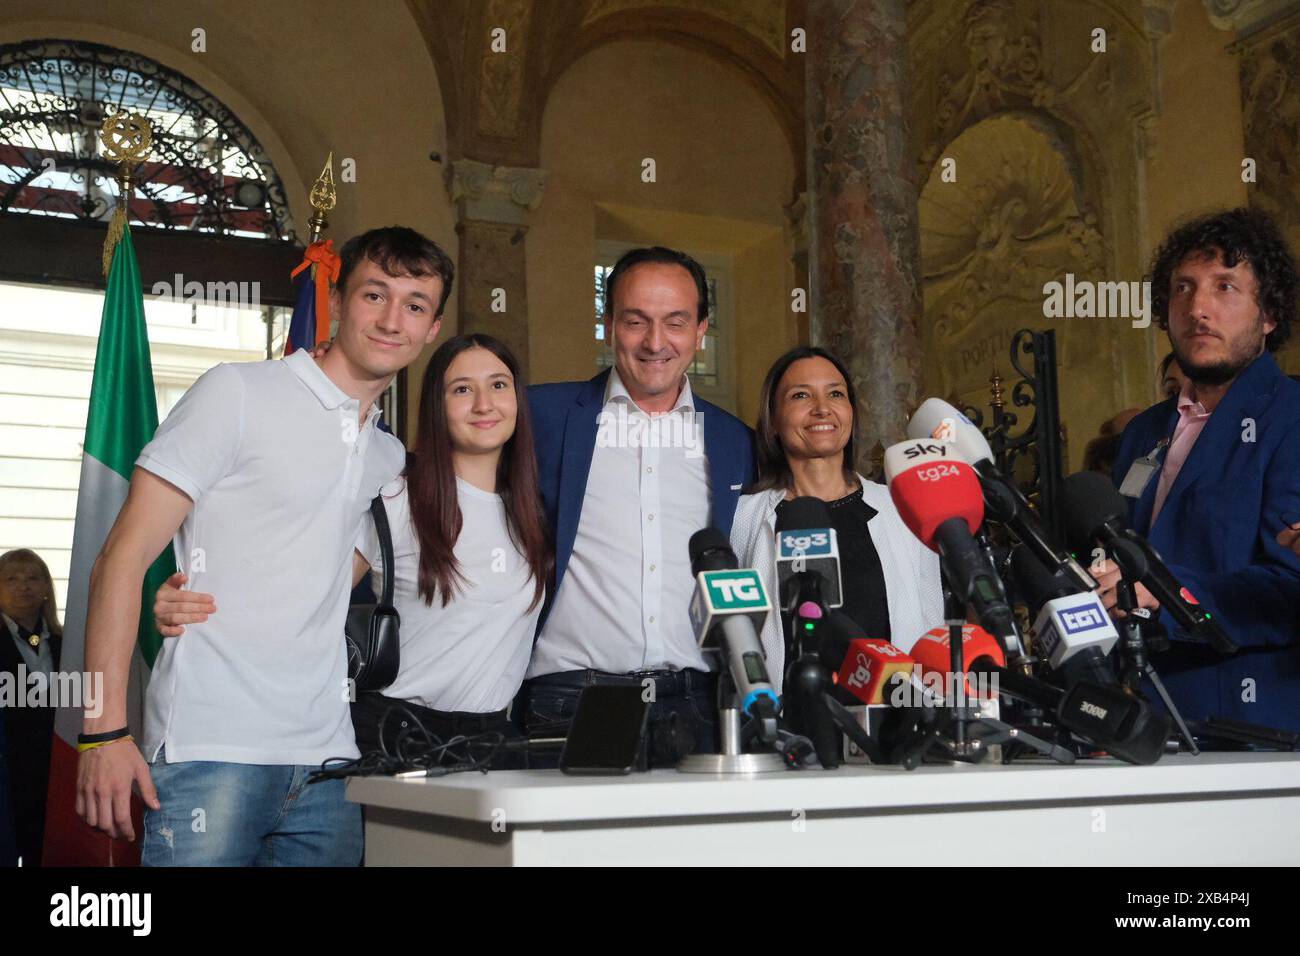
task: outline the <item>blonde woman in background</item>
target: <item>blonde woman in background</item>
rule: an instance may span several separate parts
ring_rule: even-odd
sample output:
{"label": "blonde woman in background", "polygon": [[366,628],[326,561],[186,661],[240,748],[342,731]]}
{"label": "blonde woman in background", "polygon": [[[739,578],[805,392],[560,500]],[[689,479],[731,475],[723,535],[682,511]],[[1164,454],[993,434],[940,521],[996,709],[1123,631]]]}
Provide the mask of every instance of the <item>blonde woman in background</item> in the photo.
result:
{"label": "blonde woman in background", "polygon": [[[0,556],[0,625],[6,633],[0,635],[0,675],[20,695],[27,693],[29,674],[42,673],[48,679],[59,667],[62,634],[51,573],[43,560],[30,549],[14,549]],[[14,813],[17,850],[24,866],[40,865],[55,707],[12,706],[2,708],[8,750],[10,801]]]}

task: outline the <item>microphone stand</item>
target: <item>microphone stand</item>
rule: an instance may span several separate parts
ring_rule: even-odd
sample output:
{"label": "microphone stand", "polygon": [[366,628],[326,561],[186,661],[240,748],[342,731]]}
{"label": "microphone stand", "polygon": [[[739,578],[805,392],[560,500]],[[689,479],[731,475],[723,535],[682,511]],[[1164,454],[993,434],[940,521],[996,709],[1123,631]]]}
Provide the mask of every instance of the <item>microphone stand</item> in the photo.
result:
{"label": "microphone stand", "polygon": [[937,750],[946,759],[977,763],[986,758],[991,746],[1004,743],[1021,745],[1063,764],[1074,763],[1074,754],[1065,748],[996,719],[983,715],[978,708],[970,705],[965,696],[965,672],[962,628],[965,622],[965,602],[955,594],[945,576],[943,580],[945,612],[950,641],[951,695],[945,694],[943,707],[913,708],[920,711],[916,716],[915,725],[889,756],[909,771],[919,765],[932,750]]}
{"label": "microphone stand", "polygon": [[1126,549],[1120,548],[1113,551],[1116,563],[1121,569],[1121,577],[1116,588],[1117,605],[1126,615],[1117,622],[1122,638],[1120,645],[1125,664],[1123,670],[1122,683],[1125,688],[1136,694],[1143,673],[1149,678],[1193,756],[1199,756],[1200,751],[1180,712],[1172,700],[1149,658],[1139,619],[1136,613],[1138,606],[1135,585],[1130,582],[1129,571],[1124,564],[1131,564],[1132,554]]}
{"label": "microphone stand", "polygon": [[687,773],[736,774],[748,774],[783,771],[787,769],[786,761],[780,754],[772,752],[744,753],[743,749],[739,695],[728,668],[721,667],[718,677],[718,700],[721,753],[696,753],[685,756],[677,765],[677,771]]}
{"label": "microphone stand", "polygon": [[[791,592],[782,618],[790,623],[785,638],[789,664],[785,678],[783,715],[795,734],[805,737],[811,744],[823,769],[834,769],[841,764],[841,735],[846,736],[874,763],[884,763],[881,749],[845,707],[830,694],[834,676],[821,658],[816,643],[826,638],[818,630],[819,621],[829,626],[829,612],[822,597],[820,577],[811,572],[803,571],[795,574],[788,583]],[[809,631],[817,632],[811,641]]]}

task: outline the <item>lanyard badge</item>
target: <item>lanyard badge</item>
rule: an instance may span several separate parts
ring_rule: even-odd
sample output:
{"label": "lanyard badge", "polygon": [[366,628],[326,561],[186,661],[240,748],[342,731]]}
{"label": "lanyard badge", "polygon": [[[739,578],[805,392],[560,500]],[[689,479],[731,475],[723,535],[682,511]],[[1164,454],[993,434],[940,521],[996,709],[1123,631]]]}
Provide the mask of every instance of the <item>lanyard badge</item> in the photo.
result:
{"label": "lanyard badge", "polygon": [[1170,438],[1166,437],[1159,442],[1149,453],[1133,462],[1121,483],[1120,494],[1135,499],[1141,496],[1152,475],[1160,470],[1164,453],[1170,442]]}

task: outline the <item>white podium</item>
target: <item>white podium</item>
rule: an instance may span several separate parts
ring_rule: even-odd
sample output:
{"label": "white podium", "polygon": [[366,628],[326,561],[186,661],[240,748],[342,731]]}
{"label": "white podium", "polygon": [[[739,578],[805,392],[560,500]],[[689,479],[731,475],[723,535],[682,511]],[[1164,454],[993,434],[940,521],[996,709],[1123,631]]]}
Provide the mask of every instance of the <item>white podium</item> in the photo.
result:
{"label": "white podium", "polygon": [[664,770],[619,777],[568,777],[557,771],[507,771],[413,780],[378,777],[351,779],[347,797],[365,806],[366,865],[871,865],[1295,865],[1300,863],[1300,754],[1208,754],[1168,756],[1152,767],[1135,767],[1109,759],[1082,761],[1071,766],[1048,764],[926,766],[910,772],[888,767],[853,767],[722,778]]}

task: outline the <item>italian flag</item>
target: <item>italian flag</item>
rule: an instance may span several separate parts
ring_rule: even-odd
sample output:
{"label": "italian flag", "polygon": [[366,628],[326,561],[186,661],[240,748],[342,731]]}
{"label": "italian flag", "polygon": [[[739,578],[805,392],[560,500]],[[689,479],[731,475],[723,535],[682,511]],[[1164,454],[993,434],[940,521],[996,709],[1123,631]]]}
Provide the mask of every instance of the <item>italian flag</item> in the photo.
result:
{"label": "italian flag", "polygon": [[[86,619],[91,568],[125,500],[135,460],[159,425],[139,271],[128,226],[112,251],[85,432],[60,668],[63,673],[84,672]],[[83,823],[75,813],[77,762],[76,740],[82,726],[82,707],[61,707],[56,716],[49,788],[43,861],[46,866],[132,865],[139,862],[138,846],[115,840]],[[161,644],[151,612],[155,590],[177,569],[170,547],[152,565],[144,580],[138,643],[133,657],[128,709],[131,732],[140,740],[143,728],[143,694],[149,672]],[[141,834],[141,803],[134,798],[135,833]],[[97,692],[102,691],[102,678],[94,678]]]}

